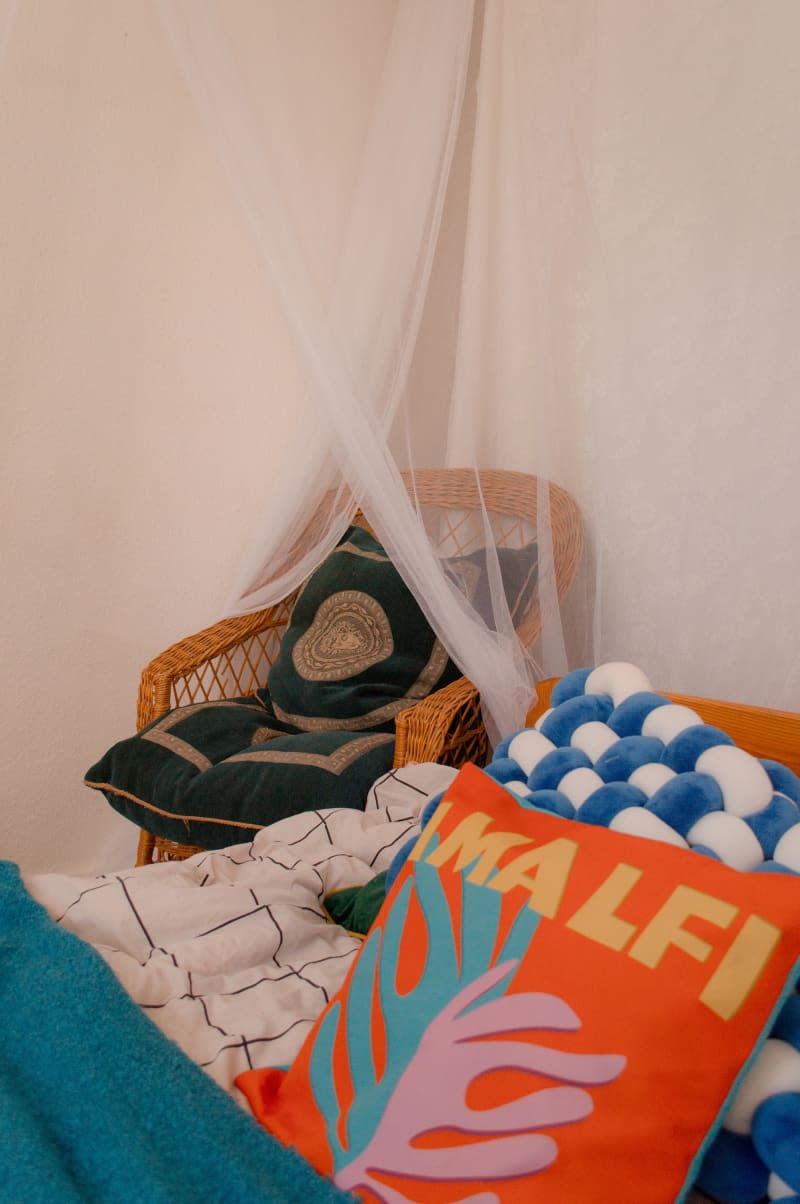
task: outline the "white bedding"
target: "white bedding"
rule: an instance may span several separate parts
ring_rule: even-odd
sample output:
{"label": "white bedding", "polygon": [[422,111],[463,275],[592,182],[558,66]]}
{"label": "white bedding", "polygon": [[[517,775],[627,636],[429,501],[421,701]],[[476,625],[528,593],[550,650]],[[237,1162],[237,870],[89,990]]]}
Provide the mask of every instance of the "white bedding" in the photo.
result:
{"label": "white bedding", "polygon": [[405,840],[416,831],[420,811],[429,798],[450,783],[455,771],[441,765],[412,765],[384,776],[373,786],[365,812],[342,809],[308,811],[261,830],[252,842],[197,855],[183,862],[163,863],[93,878],[51,874],[26,876],[26,886],[57,922],[94,946],[153,1021],[243,1106],[247,1106],[233,1079],[245,1069],[290,1064],[316,1017],[341,984],[361,941],[330,921],[322,900],[335,890],[364,884],[388,865]]}

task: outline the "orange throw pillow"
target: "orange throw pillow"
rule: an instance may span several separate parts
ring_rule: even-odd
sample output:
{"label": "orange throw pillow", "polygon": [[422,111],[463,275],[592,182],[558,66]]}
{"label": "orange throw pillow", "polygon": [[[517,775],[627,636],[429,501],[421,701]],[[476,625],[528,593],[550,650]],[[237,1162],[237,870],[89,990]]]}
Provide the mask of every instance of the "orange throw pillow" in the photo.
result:
{"label": "orange throw pillow", "polygon": [[246,1072],[237,1080],[258,1119],[342,1188],[370,1202],[538,1201],[591,1204],[664,1204],[684,1198],[719,1118],[795,978],[800,948],[800,883],[791,876],[741,873],[690,851],[521,807],[513,795],[473,766],[466,766],[448,789],[388,897],[341,991],[318,1020],[291,1069]]}

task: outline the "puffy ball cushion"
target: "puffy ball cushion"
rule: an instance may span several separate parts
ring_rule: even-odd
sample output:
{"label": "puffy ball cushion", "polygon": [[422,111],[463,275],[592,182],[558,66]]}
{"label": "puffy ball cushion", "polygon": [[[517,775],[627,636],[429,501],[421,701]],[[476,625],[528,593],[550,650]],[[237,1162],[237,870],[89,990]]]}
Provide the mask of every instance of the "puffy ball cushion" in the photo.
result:
{"label": "puffy ball cushion", "polygon": [[669,1204],[683,1199],[720,1116],[794,978],[800,949],[800,892],[791,876],[741,873],[687,850],[521,806],[516,796],[474,766],[466,766],[445,793],[401,870],[343,987],[320,1018],[291,1069],[247,1072],[237,1079],[259,1120],[340,1186],[366,1200],[578,1201],[582,1204]]}
{"label": "puffy ball cushion", "polygon": [[[520,801],[570,818],[672,843],[742,870],[768,874],[800,875],[800,781],[790,769],[771,760],[759,760],[738,747],[728,734],[703,722],[697,713],[654,692],[642,669],[624,662],[573,671],[559,682],[551,693],[552,708],[530,728],[509,735],[498,748],[486,772],[518,794]],[[800,996],[788,998],[757,1058],[747,1072],[697,1173],[697,1186],[719,1204],[758,1204],[764,1197],[788,1199],[800,1186]]]}
{"label": "puffy ball cushion", "polygon": [[198,704],[172,710],[134,736],[116,744],[87,772],[86,785],[101,790],[114,808],[153,835],[210,849],[246,840],[262,827],[290,815],[313,808],[339,806],[363,808],[372,782],[393,765],[394,738],[391,733],[338,731],[300,732],[275,717],[257,698],[244,698],[230,701]]}
{"label": "puffy ball cushion", "polygon": [[299,595],[268,681],[268,690],[263,693],[279,718],[304,731],[391,729],[397,714],[438,688],[456,679],[460,674],[380,543],[363,528],[353,525],[323,564],[312,574]]}

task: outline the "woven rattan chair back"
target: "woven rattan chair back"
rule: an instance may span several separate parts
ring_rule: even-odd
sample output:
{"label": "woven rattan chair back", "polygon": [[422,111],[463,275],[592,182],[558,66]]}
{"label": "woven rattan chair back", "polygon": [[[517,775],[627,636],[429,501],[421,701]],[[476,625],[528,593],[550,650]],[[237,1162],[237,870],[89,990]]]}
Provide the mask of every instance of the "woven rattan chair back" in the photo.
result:
{"label": "woven rattan chair back", "polygon": [[[504,547],[522,547],[537,536],[538,507],[543,497],[547,500],[558,597],[562,598],[573,581],[583,550],[583,528],[578,506],[564,488],[512,470],[474,470],[454,468],[431,468],[403,474],[405,484],[418,506],[429,538],[441,556],[465,555],[484,545],[482,499],[497,543]],[[171,708],[220,699],[247,696],[266,684],[271,666],[278,657],[281,638],[288,625],[297,591],[282,601],[256,613],[227,618],[169,647],[146,666],[140,680],[136,726],[143,728]],[[414,761],[435,760],[458,766],[468,760],[484,765],[489,749],[476,689],[463,677],[396,717],[395,767]],[[532,648],[541,632],[537,590],[533,590],[515,618],[522,643]],[[143,832],[139,850],[139,864],[161,857],[185,857],[196,849],[174,844]],[[307,536],[298,541],[297,553],[315,537],[320,525],[318,518],[309,525]],[[369,526],[359,510],[353,521]],[[331,499],[325,498],[320,511],[330,507]]]}
{"label": "woven rattan chair back", "polygon": [[[540,499],[540,485],[537,477],[511,470],[480,470],[477,477],[473,469],[446,469],[432,468],[402,474],[407,488],[414,493],[429,537],[436,551],[447,557],[468,554],[485,545],[483,503],[495,541],[501,547],[520,548],[537,538],[537,524]],[[583,524],[578,506],[569,493],[552,482],[544,492],[549,509],[557,594],[559,598],[564,596],[572,583],[583,553]],[[531,647],[540,636],[541,622],[538,606],[538,590],[532,589],[517,619],[517,631],[525,647]]]}
{"label": "woven rattan chair back", "polygon": [[[262,612],[228,618],[166,650],[143,671],[137,709],[137,727],[143,727],[172,707],[249,694],[263,686],[279,652],[281,637],[289,622],[296,592]],[[535,535],[540,493],[537,478],[517,471],[483,469],[477,477],[472,469],[432,468],[402,475],[419,506],[428,532],[439,552],[448,556],[468,553],[483,544],[481,496],[486,506],[497,542],[504,547],[522,547]],[[550,523],[558,598],[564,597],[574,578],[583,550],[583,531],[580,510],[572,497],[561,487],[549,482]],[[538,591],[533,592],[517,623],[520,637],[526,646],[532,646],[540,634]],[[359,510],[353,521],[369,526]]]}

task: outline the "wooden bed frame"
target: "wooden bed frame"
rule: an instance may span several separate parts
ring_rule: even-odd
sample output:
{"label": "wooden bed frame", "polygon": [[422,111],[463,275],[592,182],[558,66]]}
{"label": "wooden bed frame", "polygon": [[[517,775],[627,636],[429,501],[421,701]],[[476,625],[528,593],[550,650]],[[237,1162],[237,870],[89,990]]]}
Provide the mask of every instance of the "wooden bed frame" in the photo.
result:
{"label": "wooden bed frame", "polygon": [[[800,776],[800,713],[790,712],[695,696],[669,693],[658,690],[675,703],[687,706],[696,711],[706,723],[718,727],[732,737],[738,746],[756,757],[779,761]],[[537,685],[537,700],[528,713],[525,724],[531,725],[549,708],[551,692],[560,678],[549,678]]]}
{"label": "wooden bed frame", "polygon": [[[705,722],[727,732],[738,746],[756,757],[778,761],[800,775],[800,713],[791,712],[702,697],[657,691],[675,703],[687,706],[696,711]],[[551,692],[560,678],[549,678],[537,685],[537,700],[526,715],[526,725],[532,725],[549,708]],[[694,1187],[687,1200],[687,1204],[713,1204],[712,1199]]]}

